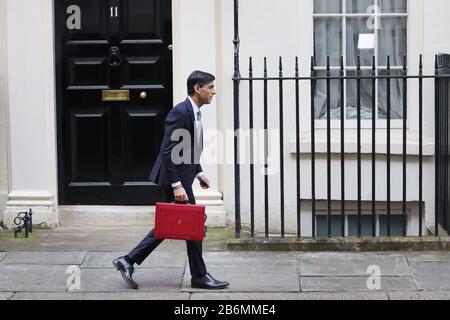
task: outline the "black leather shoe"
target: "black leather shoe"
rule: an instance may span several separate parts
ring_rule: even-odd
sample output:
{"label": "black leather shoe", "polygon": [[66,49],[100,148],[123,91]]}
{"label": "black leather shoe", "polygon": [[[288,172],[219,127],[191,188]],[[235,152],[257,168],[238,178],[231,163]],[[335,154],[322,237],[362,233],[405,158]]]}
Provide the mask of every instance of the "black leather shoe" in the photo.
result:
{"label": "black leather shoe", "polygon": [[138,289],[138,284],[137,282],[133,280],[132,276],[134,272],[134,268],[131,264],[126,261],[125,257],[120,257],[113,261],[113,265],[115,266],[118,271],[120,271],[123,278],[131,288],[136,289]]}
{"label": "black leather shoe", "polygon": [[207,274],[201,277],[192,277],[191,282],[192,289],[193,288],[206,289],[213,290],[226,289],[229,285],[229,283],[216,280],[208,273]]}

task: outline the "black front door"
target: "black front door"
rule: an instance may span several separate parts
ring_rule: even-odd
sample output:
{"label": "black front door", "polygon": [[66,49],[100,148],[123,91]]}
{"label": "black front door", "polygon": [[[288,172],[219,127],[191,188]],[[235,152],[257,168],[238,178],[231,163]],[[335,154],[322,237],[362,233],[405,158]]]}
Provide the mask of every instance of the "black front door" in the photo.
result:
{"label": "black front door", "polygon": [[170,0],[55,0],[56,65],[58,133],[59,204],[103,205],[150,205],[161,199],[160,190],[147,179],[158,154],[164,130],[164,120],[172,105],[172,66],[171,47],[172,37]]}

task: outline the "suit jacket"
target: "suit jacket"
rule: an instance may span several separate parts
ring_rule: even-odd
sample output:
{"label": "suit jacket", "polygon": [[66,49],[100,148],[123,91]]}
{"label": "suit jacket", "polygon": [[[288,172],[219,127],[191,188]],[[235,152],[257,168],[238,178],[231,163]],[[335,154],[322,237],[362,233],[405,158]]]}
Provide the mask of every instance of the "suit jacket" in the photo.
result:
{"label": "suit jacket", "polygon": [[[150,181],[157,184],[162,187],[168,187],[172,184],[180,181],[184,188],[191,188],[193,182],[197,174],[203,171],[199,162],[202,149],[202,142],[200,145],[197,143],[195,126],[195,118],[191,103],[188,98],[185,101],[177,105],[171,110],[166,118],[164,137],[161,146],[160,153],[151,171],[149,178]],[[172,136],[177,129],[184,129],[185,134],[189,133],[189,137],[185,136],[183,138],[175,139]],[[181,163],[176,163],[179,159],[172,159],[172,152],[174,148],[183,149],[179,154],[182,159]],[[174,136],[177,136],[178,130]]]}

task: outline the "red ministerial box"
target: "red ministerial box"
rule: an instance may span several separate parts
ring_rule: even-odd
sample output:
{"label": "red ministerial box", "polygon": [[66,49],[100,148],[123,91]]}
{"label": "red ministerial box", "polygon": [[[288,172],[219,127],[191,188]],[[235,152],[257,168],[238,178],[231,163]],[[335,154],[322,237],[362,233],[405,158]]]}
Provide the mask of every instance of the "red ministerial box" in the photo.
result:
{"label": "red ministerial box", "polygon": [[203,241],[204,237],[205,210],[205,206],[180,204],[158,203],[156,205],[155,230],[155,238],[160,239],[184,240],[197,241]]}

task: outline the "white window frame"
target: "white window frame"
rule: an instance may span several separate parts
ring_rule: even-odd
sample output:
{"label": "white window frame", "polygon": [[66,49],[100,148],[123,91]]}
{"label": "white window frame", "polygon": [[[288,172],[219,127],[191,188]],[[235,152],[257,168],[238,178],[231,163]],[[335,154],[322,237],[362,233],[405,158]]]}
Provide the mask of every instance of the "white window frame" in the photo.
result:
{"label": "white window frame", "polygon": [[[312,8],[313,26],[315,18],[340,18],[342,25],[342,46],[344,61],[344,68],[345,72],[351,70],[356,72],[356,67],[347,67],[347,52],[346,48],[347,32],[347,18],[368,18],[373,17],[376,19],[380,19],[384,17],[407,17],[407,61],[410,65],[410,57],[417,52],[411,52],[412,47],[417,45],[411,43],[412,39],[409,35],[415,34],[414,29],[411,23],[410,14],[415,1],[407,0],[407,13],[383,13],[379,12],[373,13],[346,13],[346,0],[342,0],[342,13],[314,13],[314,0],[312,0]],[[378,82],[377,80],[376,91],[376,115],[376,128],[383,129],[387,128],[387,120],[378,118]],[[375,32],[375,46],[374,53],[376,57],[376,71],[377,75],[380,70],[386,70],[387,66],[378,66],[378,32]],[[348,119],[346,115],[344,122],[345,128],[352,129],[357,129],[357,119]],[[403,119],[391,119],[391,129],[399,129],[403,128]],[[361,128],[368,129],[372,128],[372,119],[361,119]],[[316,129],[323,129],[327,127],[326,119],[316,119]],[[343,114],[347,115],[347,82],[345,82],[344,89],[345,95],[343,104],[345,109]],[[331,126],[334,130],[340,128],[341,119],[331,119]],[[326,67],[322,66],[315,67],[315,71],[326,71]],[[362,71],[372,70],[372,66],[361,66]],[[391,70],[402,70],[403,66],[391,66]],[[411,110],[410,97],[410,93],[408,90],[408,109]],[[332,66],[330,70],[340,70],[340,67]],[[374,6],[378,4],[378,0],[373,0]],[[407,126],[409,129],[409,122],[407,119]],[[313,35],[313,47],[315,45]],[[409,70],[408,64],[406,69]]]}

